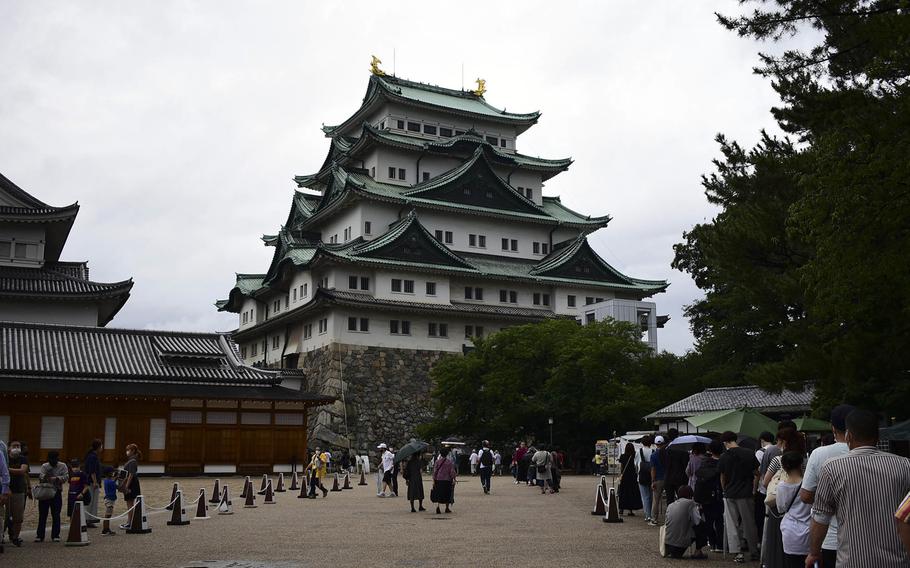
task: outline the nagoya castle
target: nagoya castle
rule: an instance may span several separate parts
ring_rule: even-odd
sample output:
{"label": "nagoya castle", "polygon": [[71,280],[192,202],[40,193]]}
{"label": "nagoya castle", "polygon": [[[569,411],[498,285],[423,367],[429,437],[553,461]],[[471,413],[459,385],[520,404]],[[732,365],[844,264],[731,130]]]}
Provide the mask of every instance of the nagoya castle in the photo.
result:
{"label": "nagoya castle", "polygon": [[540,112],[516,113],[498,109],[485,100],[486,83],[479,79],[475,90],[450,89],[408,80],[384,73],[374,57],[363,103],[351,116],[336,126],[322,127],[329,142],[328,154],[318,172],[297,176],[289,213],[277,233],[261,237],[275,252],[265,273],[239,273],[227,299],[216,302],[219,310],[237,313],[240,325],[233,335],[247,364],[303,369],[309,390],[338,398],[335,405],[313,410],[310,437],[315,442],[363,451],[383,441],[398,444],[412,436],[414,427],[430,418],[430,369],[443,356],[471,349],[474,340],[508,327],[555,318],[572,318],[584,323],[605,315],[641,324],[646,340],[656,349],[656,329],[666,319],[656,316],[654,304],[642,300],[667,288],[667,282],[630,277],[616,270],[593,250],[586,236],[607,226],[610,216],[586,216],[563,205],[558,196],[543,195],[545,182],[569,168],[572,159],[540,159],[519,152],[519,137],[539,120]]}

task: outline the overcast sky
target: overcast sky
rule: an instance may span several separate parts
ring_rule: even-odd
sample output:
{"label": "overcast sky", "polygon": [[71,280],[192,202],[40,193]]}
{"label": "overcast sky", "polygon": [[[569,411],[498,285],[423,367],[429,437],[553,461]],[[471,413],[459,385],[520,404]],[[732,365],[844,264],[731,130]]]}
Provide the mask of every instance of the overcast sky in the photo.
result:
{"label": "overcast sky", "polygon": [[275,232],[286,217],[294,189],[292,175],[315,173],[329,148],[319,126],[340,123],[358,108],[367,85],[370,54],[381,57],[384,68],[406,78],[453,87],[472,86],[476,77],[486,78],[489,103],[516,112],[542,111],[541,121],[518,140],[520,152],[550,158],[573,157],[573,167],[546,183],[545,195],[560,195],[564,204],[585,214],[613,216],[611,225],[592,236],[593,247],[628,276],[671,281],[669,291],[654,298],[671,320],[658,337],[662,348],[681,354],[692,346],[692,336],[681,309],[700,294],[687,275],[671,270],[672,248],[687,228],[713,216],[699,182],[719,152],[713,138],[719,131],[750,146],[773,122],[768,111],[777,99],[768,82],[752,74],[759,46],[719,27],[712,12],[737,10],[735,2],[448,2],[449,9],[432,2],[55,2],[3,0],[0,9],[0,171],[36,197],[57,206],[79,201],[81,210],[62,257],[66,260],[88,260],[95,281],[135,280],[132,296],[112,326],[188,330],[227,330],[236,325],[236,315],[216,313],[212,302],[228,295],[236,272],[265,272],[272,249],[263,246],[258,236]]}

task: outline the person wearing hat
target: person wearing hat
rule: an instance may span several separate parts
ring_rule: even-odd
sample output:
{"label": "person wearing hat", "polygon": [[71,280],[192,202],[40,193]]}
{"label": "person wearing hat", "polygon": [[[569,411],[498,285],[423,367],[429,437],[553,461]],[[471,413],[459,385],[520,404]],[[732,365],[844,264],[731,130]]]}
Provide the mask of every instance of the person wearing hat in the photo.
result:
{"label": "person wearing hat", "polygon": [[317,488],[321,490],[323,494],[323,498],[327,497],[328,491],[323,484],[322,480],[326,473],[326,466],[328,459],[326,453],[321,452],[320,448],[316,447],[315,451],[309,465],[310,473],[310,487],[308,497],[312,499],[316,499],[316,492]]}
{"label": "person wearing hat", "polygon": [[90,495],[91,488],[89,482],[89,476],[80,468],[80,459],[73,458],[69,460],[70,468],[67,508],[67,517],[71,518],[77,501],[81,501],[85,499],[86,495]]}
{"label": "person wearing hat", "polygon": [[397,496],[393,489],[392,482],[394,467],[394,455],[385,443],[382,443],[376,448],[382,452],[381,456],[382,478],[382,487],[378,497],[386,497],[388,492],[388,496]]}
{"label": "person wearing hat", "polygon": [[[851,405],[844,404],[836,407],[831,411],[830,420],[835,443],[830,445],[817,448],[811,453],[808,459],[799,494],[801,500],[807,504],[813,504],[822,466],[828,459],[849,453],[849,447],[845,440],[846,430],[846,417],[856,408]],[[832,517],[822,546],[822,565],[826,567],[835,566],[837,553],[837,533],[838,527],[836,518]]]}
{"label": "person wearing hat", "polygon": [[665,478],[665,466],[667,458],[666,443],[664,436],[658,435],[654,438],[654,442],[657,448],[651,453],[651,468],[650,466],[651,478],[652,504],[650,518],[647,525],[654,526],[658,526],[658,522],[661,506],[661,499]]}

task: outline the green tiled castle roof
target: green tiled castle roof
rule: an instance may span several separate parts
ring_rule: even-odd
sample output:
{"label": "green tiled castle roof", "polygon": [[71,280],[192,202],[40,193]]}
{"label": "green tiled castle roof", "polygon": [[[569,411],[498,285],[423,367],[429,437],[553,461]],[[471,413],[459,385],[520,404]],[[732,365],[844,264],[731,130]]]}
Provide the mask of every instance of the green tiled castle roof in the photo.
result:
{"label": "green tiled castle roof", "polygon": [[398,102],[408,106],[457,114],[468,118],[481,119],[514,125],[521,131],[531,126],[538,120],[540,113],[536,111],[529,113],[512,113],[492,106],[481,96],[476,95],[471,91],[455,90],[403,79],[389,75],[383,76],[371,75],[362,105],[353,115],[339,125],[322,127],[327,136],[335,136],[362,122],[364,118],[384,102]]}

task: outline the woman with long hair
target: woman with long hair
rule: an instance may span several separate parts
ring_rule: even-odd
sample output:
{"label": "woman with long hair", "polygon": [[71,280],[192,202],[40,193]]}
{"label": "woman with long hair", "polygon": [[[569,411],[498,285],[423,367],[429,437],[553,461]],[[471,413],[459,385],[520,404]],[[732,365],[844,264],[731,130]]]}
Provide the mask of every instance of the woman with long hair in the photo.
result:
{"label": "woman with long hair", "polygon": [[137,496],[141,494],[141,488],[138,476],[138,462],[142,457],[142,453],[134,442],[126,445],[125,452],[127,460],[123,467],[125,474],[120,486],[120,490],[124,495],[124,500],[129,511],[127,523],[120,526],[125,530],[131,526],[134,512],[131,507],[133,507]]}
{"label": "woman with long hair", "polygon": [[634,510],[638,510],[642,509],[642,504],[641,495],[638,486],[638,477],[635,462],[636,448],[632,442],[627,442],[623,453],[620,457],[620,462],[621,470],[618,501],[620,515],[626,509],[628,512],[627,516],[634,516]]}

